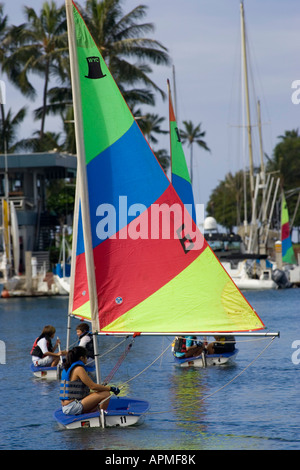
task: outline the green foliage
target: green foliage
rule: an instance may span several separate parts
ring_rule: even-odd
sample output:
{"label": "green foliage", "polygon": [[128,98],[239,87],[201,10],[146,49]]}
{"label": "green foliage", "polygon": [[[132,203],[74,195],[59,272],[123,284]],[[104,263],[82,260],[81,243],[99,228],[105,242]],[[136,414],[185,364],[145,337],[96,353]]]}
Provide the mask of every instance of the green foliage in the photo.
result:
{"label": "green foliage", "polygon": [[[72,102],[66,22],[64,5],[58,7],[53,0],[42,3],[39,13],[30,7],[24,7],[25,21],[22,25],[8,25],[8,20],[3,11],[3,5],[0,3],[0,63],[9,80],[26,96],[32,99],[36,99],[36,91],[31,80],[31,74],[38,74],[43,81],[42,103],[34,112],[35,119],[40,121],[39,135],[33,135],[22,141],[23,149],[30,151],[52,150],[54,147],[75,154],[74,124],[72,120]],[[170,61],[167,50],[163,45],[154,39],[147,37],[147,34],[154,31],[154,24],[142,21],[147,14],[147,7],[143,5],[137,6],[127,13],[124,13],[121,0],[86,0],[81,12],[91,33],[126,101],[131,108],[139,104],[155,105],[155,93],[159,93],[164,99],[165,93],[149,78],[152,71],[150,64],[161,65],[168,65]],[[46,116],[50,114],[58,115],[63,122],[64,135],[46,133],[45,128]]]}
{"label": "green foliage", "polygon": [[[240,225],[244,218],[244,192],[243,171],[240,171],[234,175],[229,172],[213,191],[209,199],[206,209],[208,215],[214,217],[219,224],[231,231],[232,231],[234,226]],[[248,203],[248,214],[250,214],[249,205]],[[247,192],[249,195],[249,182]]]}
{"label": "green foliage", "polygon": [[60,221],[60,225],[63,226],[66,222],[66,216],[73,211],[75,199],[75,185],[69,184],[64,179],[54,181],[48,185],[46,195],[47,206],[47,210],[52,214],[58,216]]}
{"label": "green foliage", "polygon": [[[287,131],[282,135],[278,137],[281,141],[275,146],[273,153],[273,158],[268,160],[266,168],[268,172],[276,172],[280,178],[281,182],[281,186],[285,193],[290,218],[292,217],[296,206],[300,188],[300,137],[298,129],[295,130]],[[300,210],[298,209],[294,225],[300,227]]]}

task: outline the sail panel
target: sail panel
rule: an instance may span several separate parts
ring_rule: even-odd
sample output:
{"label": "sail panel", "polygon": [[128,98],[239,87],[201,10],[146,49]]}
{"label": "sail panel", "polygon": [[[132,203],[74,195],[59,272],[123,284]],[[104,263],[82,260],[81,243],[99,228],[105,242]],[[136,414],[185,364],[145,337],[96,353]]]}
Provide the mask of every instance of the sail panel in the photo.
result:
{"label": "sail panel", "polygon": [[138,126],[135,122],[126,133],[116,142],[90,162],[87,166],[87,172],[89,187],[98,189],[90,192],[89,197],[93,248],[103,241],[102,228],[106,228],[110,237],[126,226],[136,217],[135,210],[147,210],[161,195],[166,190],[170,183],[145,140]]}
{"label": "sail panel", "polygon": [[170,132],[171,163],[172,183],[177,193],[189,212],[194,221],[196,222],[196,213],[192,186],[185,157],[183,150],[179,131],[176,120],[171,98],[170,87],[169,90],[169,110]]}
{"label": "sail panel", "polygon": [[140,331],[145,332],[154,332],[158,330],[162,332],[195,332],[200,331],[209,333],[214,331],[231,332],[251,331],[263,329],[264,325],[247,301],[239,291],[221,265],[215,263],[215,256],[207,245],[205,250],[185,269],[159,290],[137,306],[106,327],[103,331],[118,332]]}
{"label": "sail panel", "polygon": [[[116,85],[101,55],[81,16],[76,7],[74,7],[74,19],[77,43],[77,51],[80,79],[81,94],[83,99],[82,113],[84,133],[84,140],[86,159],[87,163],[94,158],[120,138],[130,127],[134,120],[132,114],[129,112],[128,107],[121,94],[116,92]],[[119,108],[118,114],[114,111]]]}
{"label": "sail panel", "polygon": [[196,222],[196,213],[193,195],[191,183],[189,182],[185,179],[180,177],[173,173],[172,174],[172,184],[180,198],[183,201],[186,208],[195,222]]}
{"label": "sail panel", "polygon": [[151,207],[118,233],[116,237],[112,237],[104,242],[94,249],[95,265],[99,267],[95,272],[98,291],[101,328],[150,296],[188,266],[203,250],[207,244],[204,238],[198,230],[171,185],[164,193]]}

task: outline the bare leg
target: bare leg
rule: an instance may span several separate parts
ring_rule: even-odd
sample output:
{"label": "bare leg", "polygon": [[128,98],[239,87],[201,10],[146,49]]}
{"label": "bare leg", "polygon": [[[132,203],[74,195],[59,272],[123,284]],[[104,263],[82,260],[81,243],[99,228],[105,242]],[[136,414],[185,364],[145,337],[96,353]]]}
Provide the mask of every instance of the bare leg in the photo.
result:
{"label": "bare leg", "polygon": [[51,367],[53,367],[57,365],[60,359],[60,357],[55,357],[52,362],[51,365]]}
{"label": "bare leg", "polygon": [[185,353],[185,357],[187,358],[190,357],[199,356],[203,352],[204,348],[203,346],[192,346],[192,347],[188,349],[189,350]]}
{"label": "bare leg", "polygon": [[[98,410],[98,406],[100,402],[109,397],[110,397],[110,393],[108,391],[105,391],[101,392],[95,392],[82,399],[81,402],[83,406],[83,412],[93,412]],[[107,399],[104,403],[100,405],[101,409],[107,409],[109,403],[109,399]]]}

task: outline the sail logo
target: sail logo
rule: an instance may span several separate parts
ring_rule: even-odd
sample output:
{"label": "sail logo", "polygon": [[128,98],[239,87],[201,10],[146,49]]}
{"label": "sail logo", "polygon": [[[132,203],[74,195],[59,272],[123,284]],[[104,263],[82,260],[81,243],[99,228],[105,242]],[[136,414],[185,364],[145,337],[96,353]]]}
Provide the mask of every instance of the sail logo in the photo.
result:
{"label": "sail logo", "polygon": [[201,250],[204,245],[204,238],[192,220],[186,207],[178,203],[169,204],[165,203],[159,204],[152,204],[148,209],[144,204],[138,203],[127,206],[127,196],[120,196],[118,209],[113,205],[108,203],[99,205],[96,210],[96,216],[99,220],[96,225],[95,229],[97,238],[102,241],[109,238],[114,239],[127,239],[136,240],[140,239],[147,240],[159,240],[174,239],[179,240],[185,253],[187,253],[192,250]]}
{"label": "sail logo", "polygon": [[85,75],[85,78],[92,79],[96,79],[103,78],[106,76],[102,71],[101,66],[100,57],[95,56],[91,56],[86,58],[88,65],[88,75]]}
{"label": "sail logo", "polygon": [[6,346],[4,342],[5,341],[0,341],[0,364],[6,364]]}
{"label": "sail logo", "polygon": [[300,340],[294,340],[292,344],[292,348],[297,350],[292,354],[292,361],[294,365],[299,365],[300,363]]}

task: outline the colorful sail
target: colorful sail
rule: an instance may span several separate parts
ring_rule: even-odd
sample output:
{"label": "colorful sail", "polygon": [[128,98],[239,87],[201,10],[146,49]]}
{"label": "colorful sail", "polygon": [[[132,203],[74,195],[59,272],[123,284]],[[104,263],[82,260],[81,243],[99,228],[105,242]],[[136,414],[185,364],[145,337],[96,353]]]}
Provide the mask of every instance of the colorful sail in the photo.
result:
{"label": "colorful sail", "polygon": [[172,184],[180,198],[189,212],[189,213],[196,224],[196,214],[192,186],[186,161],[182,146],[180,135],[178,128],[172,102],[169,83],[168,80],[169,102],[169,111],[170,133],[171,161],[171,172]]}
{"label": "colorful sail", "polygon": [[[78,81],[81,100],[80,119],[82,123],[85,156],[79,155],[80,163],[84,164],[84,174],[80,174],[82,209],[82,221],[89,219],[95,279],[95,288],[87,287],[86,259],[89,255],[85,235],[83,240],[81,226],[78,231],[74,281],[74,291],[72,311],[78,317],[93,318],[94,313],[90,311],[91,302],[96,295],[98,330],[104,332],[207,332],[218,331],[231,332],[263,329],[264,325],[223,268],[201,234],[152,152],[134,119],[88,30],[75,4],[73,6],[74,32],[76,47],[78,77],[71,78]],[[83,199],[88,194],[88,205]]]}
{"label": "colorful sail", "polygon": [[286,263],[292,264],[296,264],[296,259],[292,244],[290,233],[289,222],[289,217],[287,205],[284,194],[282,191],[281,217],[281,231],[282,253],[282,261]]}

